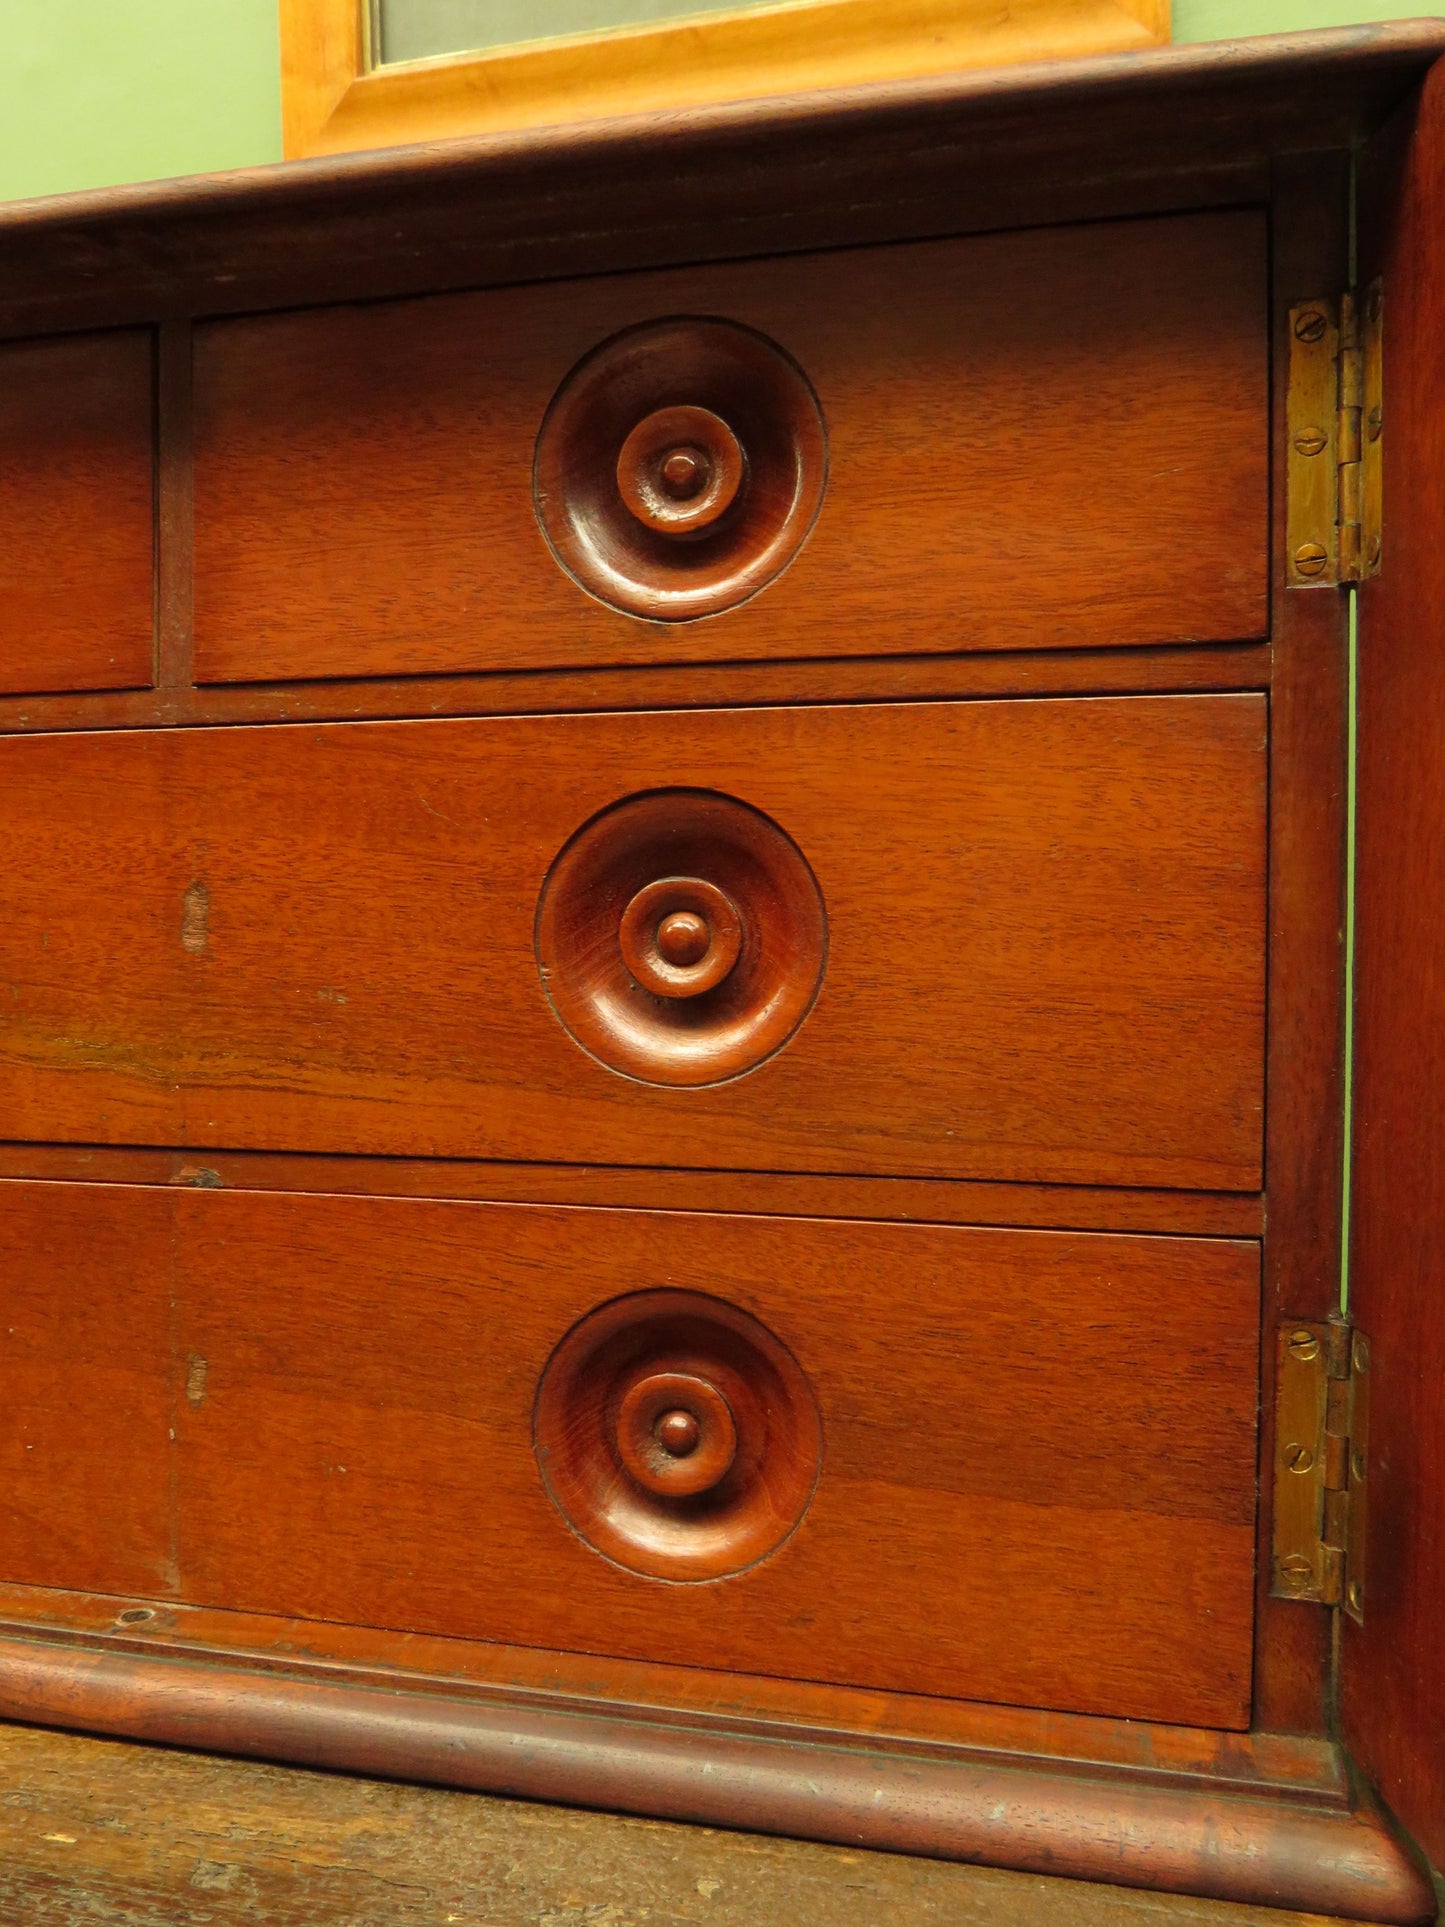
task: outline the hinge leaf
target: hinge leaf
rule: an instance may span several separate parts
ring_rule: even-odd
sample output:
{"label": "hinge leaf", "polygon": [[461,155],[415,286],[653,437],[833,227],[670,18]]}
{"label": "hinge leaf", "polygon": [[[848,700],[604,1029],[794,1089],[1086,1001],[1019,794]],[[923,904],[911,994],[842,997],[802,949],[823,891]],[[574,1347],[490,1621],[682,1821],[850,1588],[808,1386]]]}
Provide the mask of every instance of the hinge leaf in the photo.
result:
{"label": "hinge leaf", "polygon": [[1286,576],[1290,587],[1329,586],[1358,581],[1379,572],[1382,550],[1382,289],[1376,281],[1362,298],[1349,291],[1336,302],[1320,299],[1290,309],[1290,359],[1286,406]]}
{"label": "hinge leaf", "polygon": [[1339,1318],[1323,1322],[1293,1322],[1280,1327],[1277,1352],[1272,1591],[1275,1596],[1339,1606],[1362,1624],[1364,1603],[1365,1485],[1368,1467],[1368,1343]]}

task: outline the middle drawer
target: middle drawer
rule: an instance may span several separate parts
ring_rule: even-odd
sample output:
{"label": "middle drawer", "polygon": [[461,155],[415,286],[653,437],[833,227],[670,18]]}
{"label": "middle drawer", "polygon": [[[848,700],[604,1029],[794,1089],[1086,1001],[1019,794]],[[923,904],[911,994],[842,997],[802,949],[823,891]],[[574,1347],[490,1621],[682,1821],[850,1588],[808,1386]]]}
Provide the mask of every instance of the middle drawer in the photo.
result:
{"label": "middle drawer", "polygon": [[8,826],[0,934],[7,1021],[0,1051],[0,1132],[29,1139],[1241,1189],[1260,1183],[1265,927],[1266,701],[1229,694],[281,726],[10,738],[0,743],[0,806]]}

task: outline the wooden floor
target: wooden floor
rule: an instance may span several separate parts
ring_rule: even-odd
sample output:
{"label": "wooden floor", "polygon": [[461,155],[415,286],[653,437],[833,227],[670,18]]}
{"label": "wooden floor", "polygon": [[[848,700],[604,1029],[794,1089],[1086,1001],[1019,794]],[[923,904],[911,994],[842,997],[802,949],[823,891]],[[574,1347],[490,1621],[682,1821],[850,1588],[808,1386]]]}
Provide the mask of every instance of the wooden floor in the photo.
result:
{"label": "wooden floor", "polygon": [[994,1871],[326,1775],[14,1727],[0,1727],[0,1921],[39,1927],[414,1927],[874,1927],[1298,1927],[1319,1917],[1149,1895]]}

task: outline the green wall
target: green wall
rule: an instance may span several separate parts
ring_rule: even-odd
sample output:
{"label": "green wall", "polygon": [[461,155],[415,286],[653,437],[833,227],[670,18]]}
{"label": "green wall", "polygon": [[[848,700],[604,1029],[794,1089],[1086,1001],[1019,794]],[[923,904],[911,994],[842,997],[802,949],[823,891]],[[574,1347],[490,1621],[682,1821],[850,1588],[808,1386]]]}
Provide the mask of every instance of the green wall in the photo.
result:
{"label": "green wall", "polygon": [[[0,200],[267,162],[281,157],[276,0],[0,0]],[[1175,0],[1176,39],[1196,40],[1395,17],[1400,7],[1360,0]]]}

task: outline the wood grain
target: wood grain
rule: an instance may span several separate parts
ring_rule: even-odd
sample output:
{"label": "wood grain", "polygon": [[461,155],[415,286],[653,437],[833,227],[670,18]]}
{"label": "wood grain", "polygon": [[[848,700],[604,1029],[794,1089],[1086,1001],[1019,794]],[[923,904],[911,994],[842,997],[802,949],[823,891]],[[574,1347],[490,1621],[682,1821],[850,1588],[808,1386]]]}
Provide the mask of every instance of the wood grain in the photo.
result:
{"label": "wood grain", "polygon": [[673,1170],[639,1167],[220,1152],[200,1147],[186,1151],[73,1145],[0,1143],[0,1180],[141,1184],[468,1199],[497,1202],[571,1204],[968,1224],[997,1224],[1043,1229],[1112,1230],[1260,1238],[1265,1228],[1264,1200],[1258,1194],[1136,1190],[1118,1187],[1036,1186],[938,1180]]}
{"label": "wood grain", "polygon": [[[348,1772],[396,1772],[533,1796],[561,1790],[575,1804],[663,1804],[669,1814],[723,1824],[818,1832],[847,1845],[984,1860],[1007,1854],[1023,1867],[1274,1905],[1296,1903],[1414,1927],[1434,1917],[1430,1884],[1375,1812],[1237,1797],[1101,1774],[1077,1775],[984,1757],[897,1758],[798,1738],[785,1750],[753,1737],[702,1736],[688,1725],[644,1720],[603,1721],[568,1712],[499,1706],[488,1709],[329,1685],[263,1679],[232,1669],[217,1673],[164,1661],[62,1652],[8,1640],[0,1648],[0,1703],[31,1718],[52,1716],[58,1697],[103,1731],[122,1720],[166,1742],[207,1740],[238,1752],[286,1758],[298,1747]],[[1074,1918],[1088,1919],[1100,1896],[1078,1888]],[[1195,1906],[1187,1919],[1211,1919]]]}
{"label": "wood grain", "polygon": [[[1228,1727],[1247,1725],[1253,1577],[1258,1251],[1253,1244],[195,1191],[42,1186],[31,1194],[70,1261],[49,1360],[54,1370],[79,1290],[130,1322],[132,1347],[164,1354],[138,1444],[171,1463],[178,1598],[211,1605],[868,1686]],[[731,1581],[666,1586],[611,1565],[572,1534],[547,1496],[532,1451],[532,1409],[539,1377],[559,1339],[593,1306],[657,1282],[722,1298],[765,1323],[798,1362],[822,1417],[824,1470],[803,1520],[781,1551]],[[149,1230],[141,1293],[107,1241],[117,1211]],[[0,1549],[0,1570],[13,1580],[54,1584],[21,1533]],[[107,1513],[107,1535],[137,1531],[134,1504],[118,1493]],[[87,1408],[72,1391],[52,1420],[86,1436]]]}
{"label": "wood grain", "polygon": [[[14,989],[0,1059],[0,1115],[10,1138],[901,1174],[1253,1190],[1259,1179],[1262,1025],[1264,703],[1252,696],[1082,702],[937,705],[5,739],[0,745],[0,787],[11,838],[0,962]],[[619,796],[673,784],[738,795],[781,825],[809,859],[828,912],[831,950],[819,1000],[788,1046],[754,1074],[702,1091],[663,1090],[621,1077],[581,1052],[550,1011],[533,953],[533,917],[546,869],[575,829]],[[900,884],[928,913],[921,924],[897,917]]]}
{"label": "wood grain", "polygon": [[154,347],[149,329],[0,346],[0,675],[4,692],[131,688],[152,682],[154,635]]}
{"label": "wood grain", "polygon": [[1439,341],[1445,313],[1445,73],[1437,69],[1424,90],[1415,127],[1405,126],[1375,159],[1369,183],[1368,271],[1386,276],[1385,554],[1381,575],[1360,590],[1354,1210],[1350,1297],[1352,1315],[1371,1341],[1372,1380],[1366,1616],[1363,1628],[1346,1627],[1342,1666],[1344,1729],[1368,1770],[1438,1863],[1445,1863],[1445,1670],[1441,1663],[1440,1601],[1445,1595],[1445,1300],[1438,1283],[1445,1242],[1445,1162],[1442,1158],[1442,1022],[1445,1018],[1439,935],[1445,904],[1439,849],[1445,826],[1445,569],[1440,542],[1445,520],[1445,403],[1438,382]]}
{"label": "wood grain", "polygon": [[[1266,1175],[1268,1202],[1264,1265],[1266,1322],[1326,1319],[1339,1302],[1344,1152],[1345,887],[1348,606],[1337,590],[1288,586],[1286,505],[1282,488],[1274,500],[1275,580],[1272,627],[1268,1108]],[[1276,168],[1273,221],[1274,433],[1278,473],[1284,473],[1287,426],[1285,415],[1291,306],[1347,284],[1349,161],[1312,155],[1286,158]],[[1272,1598],[1270,1560],[1260,1560],[1256,1627],[1256,1715],[1263,1725],[1307,1733],[1326,1730],[1331,1629],[1327,1612]],[[1262,1464],[1274,1464],[1275,1346],[1267,1343],[1261,1357]],[[1272,1544],[1272,1483],[1261,1486],[1260,1545]]]}
{"label": "wood grain", "polygon": [[356,10],[344,0],[283,0],[281,11],[285,145],[288,158],[411,143],[518,126],[566,124],[709,102],[842,87],[964,68],[1140,48],[1168,39],[1168,0],[1026,0],[1002,15],[976,0],[820,0],[782,12],[720,10],[696,19],[639,21],[630,28],[496,47],[484,53],[367,69]]}
{"label": "wood grain", "polygon": [[5,209],[0,215],[0,330],[12,334],[150,318],[158,311],[216,314],[655,266],[1207,206],[1263,203],[1274,154],[1343,148],[1388,116],[1445,47],[1441,24],[1420,20],[980,72],[776,101],[642,116],[603,126],[551,128],[180,183],[154,183]]}
{"label": "wood grain", "polygon": [[[196,667],[202,681],[789,656],[1234,640],[1262,635],[1266,618],[1266,343],[1263,221],[1247,211],[811,257],[206,324],[196,334]],[[759,330],[794,357],[816,390],[829,428],[828,490],[811,538],[788,570],[752,601],[701,622],[659,626],[595,602],[557,567],[536,524],[530,492],[535,440],[553,393],[579,359],[623,327],[677,313],[718,314]]]}
{"label": "wood grain", "polygon": [[766,1920],[796,1917],[815,1927],[1090,1927],[1323,1927],[1319,1918],[949,1864],[357,1779],[17,1727],[0,1728],[0,1907],[9,1917],[50,1927],[83,1920],[97,1927],[429,1927],[450,1919],[461,1927],[569,1927],[601,1909],[614,1927],[704,1919],[714,1927],[757,1927]]}

